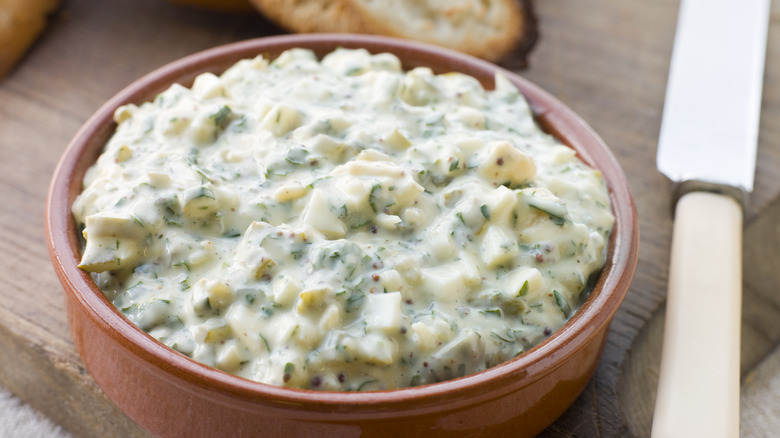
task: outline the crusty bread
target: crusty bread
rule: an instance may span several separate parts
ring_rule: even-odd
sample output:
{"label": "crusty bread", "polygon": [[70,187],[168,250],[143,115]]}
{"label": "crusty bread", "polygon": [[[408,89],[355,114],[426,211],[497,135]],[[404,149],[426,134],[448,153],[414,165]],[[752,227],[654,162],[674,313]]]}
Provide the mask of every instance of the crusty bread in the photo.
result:
{"label": "crusty bread", "polygon": [[500,59],[516,48],[525,32],[524,11],[519,0],[250,0],[263,14],[283,27],[295,32],[339,32],[380,34],[429,42],[458,50],[493,61]]}
{"label": "crusty bread", "polygon": [[0,0],[0,79],[4,77],[14,66],[18,62],[40,33],[45,28],[47,15],[57,7],[59,0]]}

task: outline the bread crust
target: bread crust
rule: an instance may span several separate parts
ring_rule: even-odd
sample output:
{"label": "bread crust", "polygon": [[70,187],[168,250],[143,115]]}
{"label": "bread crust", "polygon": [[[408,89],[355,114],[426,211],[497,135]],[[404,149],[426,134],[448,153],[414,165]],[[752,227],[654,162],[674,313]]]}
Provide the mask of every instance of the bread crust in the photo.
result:
{"label": "bread crust", "polygon": [[57,8],[60,0],[0,0],[0,80],[15,66],[45,27],[47,15]]}
{"label": "bread crust", "polygon": [[522,38],[526,34],[525,3],[517,0],[453,0],[446,4],[440,1],[408,0],[250,0],[255,7],[267,17],[288,30],[301,33],[314,32],[337,32],[378,34],[423,41],[451,48],[493,61],[498,61],[518,47]]}

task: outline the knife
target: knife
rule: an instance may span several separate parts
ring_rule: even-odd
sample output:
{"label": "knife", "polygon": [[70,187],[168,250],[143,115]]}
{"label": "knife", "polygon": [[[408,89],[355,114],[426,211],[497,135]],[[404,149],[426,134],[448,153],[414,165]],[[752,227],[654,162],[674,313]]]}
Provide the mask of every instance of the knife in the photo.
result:
{"label": "knife", "polygon": [[657,166],[674,184],[675,213],[672,241],[663,343],[652,431],[653,438],[680,437],[739,437],[739,413],[742,241],[743,206],[753,187],[770,0],[681,0],[659,139]]}

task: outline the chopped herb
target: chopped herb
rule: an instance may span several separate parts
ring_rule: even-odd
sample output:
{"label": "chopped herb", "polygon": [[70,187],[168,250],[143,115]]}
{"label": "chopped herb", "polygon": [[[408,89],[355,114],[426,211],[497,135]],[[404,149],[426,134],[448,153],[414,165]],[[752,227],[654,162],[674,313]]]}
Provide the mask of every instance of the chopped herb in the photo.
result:
{"label": "chopped herb", "polygon": [[489,315],[487,314],[493,315],[499,317],[501,317],[501,309],[498,308],[494,309],[489,309],[479,312],[485,315]]}
{"label": "chopped herb", "polygon": [[212,180],[202,169],[195,167],[192,168],[202,177],[204,181],[212,181]]}
{"label": "chopped herb", "polygon": [[[533,200],[529,200],[528,203],[529,206],[545,213],[549,215],[552,221],[555,225],[562,226],[565,222],[565,208],[561,205],[557,204],[545,205],[539,202],[534,202]],[[562,212],[553,211],[555,207],[561,208]]]}
{"label": "chopped herb", "polygon": [[[345,280],[350,280],[354,274],[355,270],[356,272],[357,264],[352,264],[351,267],[351,269],[348,274],[345,278]],[[349,311],[348,309],[347,311]]]}
{"label": "chopped herb", "polygon": [[362,303],[365,297],[363,293],[358,291],[349,296],[347,299],[345,308],[346,312],[350,312],[355,309],[359,307]]}
{"label": "chopped herb", "polygon": [[295,367],[293,363],[289,362],[288,361],[285,365],[284,370],[283,381],[286,383],[290,380],[294,371]]}
{"label": "chopped herb", "polygon": [[126,313],[133,309],[137,309],[139,305],[135,304],[131,304],[131,305],[124,307],[121,308],[122,312],[124,312]]}
{"label": "chopped herb", "polygon": [[362,383],[361,384],[358,388],[357,390],[360,391],[362,391],[366,386],[374,383],[378,381],[375,379],[371,379],[373,380],[368,380]]}
{"label": "chopped herb", "polygon": [[222,129],[224,129],[230,121],[230,116],[232,111],[228,105],[224,105],[215,113],[210,115],[209,118],[213,120],[216,126]]}
{"label": "chopped herb", "polygon": [[480,208],[482,214],[485,218],[485,219],[489,221],[490,219],[490,214],[487,205],[483,204]]}
{"label": "chopped herb", "polygon": [[572,312],[571,308],[569,304],[565,298],[557,290],[553,290],[553,294],[557,305],[563,313],[566,318],[569,318]]}
{"label": "chopped herb", "polygon": [[130,216],[133,218],[134,222],[138,224],[139,226],[143,227],[145,226],[144,223],[137,215],[133,214]]}
{"label": "chopped herb", "polygon": [[489,333],[494,337],[498,339],[503,342],[510,343],[516,342],[515,341],[515,340],[507,335],[503,335],[499,333],[492,331]]}
{"label": "chopped herb", "polygon": [[212,191],[205,187],[200,187],[193,192],[189,198],[192,199],[207,198],[212,199],[216,199],[215,195]]}
{"label": "chopped herb", "polygon": [[378,211],[376,204],[376,197],[379,195],[377,194],[381,189],[381,185],[377,183],[373,185],[371,190],[369,194],[369,204],[371,208],[374,213],[377,213]]}
{"label": "chopped herb", "polygon": [[308,154],[308,150],[301,147],[291,148],[287,154],[285,158],[289,163],[296,165],[301,165],[305,164]]}
{"label": "chopped herb", "polygon": [[449,172],[452,172],[458,169],[459,167],[459,159],[456,158],[450,165],[449,170]]}
{"label": "chopped herb", "polygon": [[528,281],[526,280],[518,291],[517,295],[518,297],[522,297],[526,295],[529,289]]}
{"label": "chopped herb", "polygon": [[267,339],[261,334],[259,334],[260,338],[264,341],[265,346],[268,352],[270,352],[271,351],[269,343]]}
{"label": "chopped herb", "polygon": [[361,215],[357,214],[353,216],[353,220],[349,223],[350,228],[356,229],[361,228],[367,226],[370,222],[370,221]]}

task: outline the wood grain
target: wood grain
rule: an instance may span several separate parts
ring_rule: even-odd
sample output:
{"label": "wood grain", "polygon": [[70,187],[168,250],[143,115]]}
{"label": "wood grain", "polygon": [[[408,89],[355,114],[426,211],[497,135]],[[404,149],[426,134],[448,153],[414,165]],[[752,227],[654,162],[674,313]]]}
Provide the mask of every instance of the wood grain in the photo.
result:
{"label": "wood grain", "polygon": [[[47,185],[57,160],[73,134],[99,105],[134,79],[181,56],[227,42],[280,32],[259,16],[206,12],[156,0],[116,0],[109,2],[66,0],[51,25],[17,70],[0,84],[0,253],[4,254],[0,272],[5,280],[0,295],[0,383],[78,436],[143,436],[147,435],[108,401],[83,367],[69,336],[61,289],[51,269],[43,238],[43,215]],[[542,435],[552,437],[605,437],[646,436],[652,414],[662,326],[671,226],[670,185],[655,169],[655,154],[678,5],[676,0],[645,2],[626,0],[537,0],[539,41],[523,74],[567,103],[601,134],[627,172],[640,218],[641,244],[639,265],[630,293],[613,322],[605,351],[595,376],[577,402]],[[773,410],[760,409],[753,403],[766,403],[765,393],[756,392],[756,382],[771,383],[780,372],[778,356],[780,297],[774,290],[780,279],[778,223],[780,219],[780,122],[780,5],[775,4],[770,31],[755,192],[746,215],[742,370],[744,374],[742,424],[756,418],[766,422]],[[764,436],[760,425],[742,431],[744,436]]]}
{"label": "wood grain", "polygon": [[[740,399],[741,406],[740,437],[775,437],[780,426],[780,415],[768,415],[780,412],[780,404],[770,390],[780,384],[780,327],[776,322],[780,317],[780,296],[776,289],[780,275],[780,202],[775,202],[747,226],[743,238],[743,280],[741,351],[741,373],[743,377]],[[618,387],[619,404],[623,407],[626,423],[633,436],[649,436],[655,399],[655,390],[658,379],[658,358],[661,351],[661,338],[664,326],[664,310],[660,308],[643,327],[625,358],[623,365],[621,383]]]}

